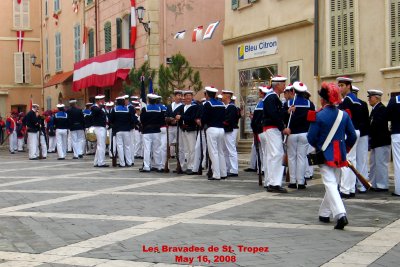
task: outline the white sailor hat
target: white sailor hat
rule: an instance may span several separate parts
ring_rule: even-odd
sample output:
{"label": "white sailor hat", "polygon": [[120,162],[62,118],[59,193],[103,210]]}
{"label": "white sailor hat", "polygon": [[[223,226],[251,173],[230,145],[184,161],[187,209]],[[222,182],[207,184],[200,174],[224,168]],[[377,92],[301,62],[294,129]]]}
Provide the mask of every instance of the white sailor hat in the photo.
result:
{"label": "white sailor hat", "polygon": [[77,100],[75,99],[70,99],[69,102],[70,104],[75,103],[77,103]]}
{"label": "white sailor hat", "polygon": [[286,77],[279,75],[272,77],[271,81],[274,82],[284,82],[288,79]]}
{"label": "white sailor hat", "polygon": [[345,76],[340,76],[342,77],[337,77],[336,79],[338,83],[348,82],[350,83],[354,82],[352,81],[354,80],[349,77]]}
{"label": "white sailor hat", "polygon": [[218,91],[218,89],[213,86],[206,86],[205,89],[206,91],[211,92],[217,93]]}
{"label": "white sailor hat", "polygon": [[231,99],[232,100],[234,101],[238,98],[236,96],[232,96]]}
{"label": "white sailor hat", "polygon": [[138,105],[141,103],[138,101],[134,101],[136,100],[130,102],[134,105]]}
{"label": "white sailor hat", "polygon": [[258,89],[262,91],[264,93],[268,93],[270,91],[267,86],[259,86]]}
{"label": "white sailor hat", "polygon": [[307,91],[307,87],[304,83],[297,81],[295,82],[294,82],[293,86],[296,91],[299,92],[303,92]]}
{"label": "white sailor hat", "polygon": [[94,104],[90,102],[89,102],[84,105],[86,106],[90,106]]}
{"label": "white sailor hat", "polygon": [[367,90],[368,96],[368,97],[375,96],[382,96],[383,94],[384,93],[380,90],[376,89],[369,89],[371,90]]}
{"label": "white sailor hat", "polygon": [[129,98],[134,99],[135,99],[135,100],[140,98],[137,96],[132,96]]}
{"label": "white sailor hat", "polygon": [[110,107],[114,106],[114,102],[110,101],[111,102],[106,102],[105,105],[106,107]]}
{"label": "white sailor hat", "polygon": [[191,90],[185,90],[187,91],[183,91],[183,95],[190,94],[194,95],[193,94],[195,93]]}
{"label": "white sailor hat", "polygon": [[206,98],[203,98],[199,100],[202,102],[206,101]]}
{"label": "white sailor hat", "polygon": [[233,91],[229,90],[222,90],[222,94],[232,94],[233,96]]}
{"label": "white sailor hat", "polygon": [[150,93],[148,95],[147,93],[147,98],[152,99],[156,99],[159,97],[157,95]]}
{"label": "white sailor hat", "polygon": [[32,104],[32,107],[39,107],[39,104]]}
{"label": "white sailor hat", "polygon": [[222,99],[222,95],[220,93],[219,95],[218,93],[217,98]]}
{"label": "white sailor hat", "polygon": [[128,99],[129,97],[129,95],[124,95],[123,97],[124,99]]}
{"label": "white sailor hat", "polygon": [[352,89],[350,90],[357,92],[359,92],[360,89],[357,87],[353,85],[352,84]]}
{"label": "white sailor hat", "polygon": [[105,97],[105,95],[98,95],[96,96],[95,97],[96,100],[104,99]]}
{"label": "white sailor hat", "polygon": [[125,96],[120,96],[115,99],[117,100],[124,100],[125,98]]}
{"label": "white sailor hat", "polygon": [[141,108],[141,106],[135,106],[135,109],[140,110]]}
{"label": "white sailor hat", "polygon": [[66,106],[63,104],[57,104],[56,107],[59,108],[63,108]]}
{"label": "white sailor hat", "polygon": [[183,91],[178,89],[177,89],[175,90],[174,91],[174,95],[179,94],[183,94]]}
{"label": "white sailor hat", "polygon": [[289,84],[289,85],[285,87],[284,92],[289,91],[293,89],[293,84]]}

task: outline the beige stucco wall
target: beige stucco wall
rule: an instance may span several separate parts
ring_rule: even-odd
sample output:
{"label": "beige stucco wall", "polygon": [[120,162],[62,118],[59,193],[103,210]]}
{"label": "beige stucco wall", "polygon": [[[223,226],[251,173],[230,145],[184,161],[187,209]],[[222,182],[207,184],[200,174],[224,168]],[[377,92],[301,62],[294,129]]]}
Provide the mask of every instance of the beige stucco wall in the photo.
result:
{"label": "beige stucco wall", "polygon": [[[41,78],[40,69],[31,66],[31,84],[15,84],[14,79],[14,53],[18,51],[17,46],[17,38],[16,29],[13,29],[13,1],[0,1],[0,7],[1,13],[0,17],[2,25],[0,28],[0,89],[0,113],[4,118],[4,115],[10,112],[12,105],[26,105],[29,109],[30,98],[32,94],[33,100],[41,105],[42,104],[41,85]],[[33,53],[40,58],[40,15],[40,1],[34,1],[30,1],[30,27],[26,29],[20,29],[25,31],[23,46],[23,52]]]}

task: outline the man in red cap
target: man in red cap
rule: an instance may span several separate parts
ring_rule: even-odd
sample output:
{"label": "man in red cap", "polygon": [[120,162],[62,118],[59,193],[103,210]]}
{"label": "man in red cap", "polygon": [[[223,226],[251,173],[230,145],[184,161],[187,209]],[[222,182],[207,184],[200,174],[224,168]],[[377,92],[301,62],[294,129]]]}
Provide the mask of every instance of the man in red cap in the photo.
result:
{"label": "man in red cap", "polygon": [[6,132],[8,136],[9,134],[9,150],[11,154],[14,154],[17,149],[18,149],[17,142],[17,113],[13,111],[10,115],[6,120]]}

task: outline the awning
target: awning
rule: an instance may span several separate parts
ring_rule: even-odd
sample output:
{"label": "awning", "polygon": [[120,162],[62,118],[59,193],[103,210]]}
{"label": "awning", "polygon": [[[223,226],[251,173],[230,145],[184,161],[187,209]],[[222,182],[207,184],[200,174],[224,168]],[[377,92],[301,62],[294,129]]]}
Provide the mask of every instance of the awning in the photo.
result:
{"label": "awning", "polygon": [[119,79],[125,80],[127,77],[134,64],[134,50],[126,49],[117,49],[117,50],[95,57],[80,61],[74,64],[73,85],[73,91],[77,91],[91,86],[102,87],[106,87],[114,85],[116,80]]}
{"label": "awning", "polygon": [[64,82],[72,80],[73,71],[67,71],[69,72],[65,72],[53,75],[50,79],[45,85],[44,83],[44,88],[59,84]]}

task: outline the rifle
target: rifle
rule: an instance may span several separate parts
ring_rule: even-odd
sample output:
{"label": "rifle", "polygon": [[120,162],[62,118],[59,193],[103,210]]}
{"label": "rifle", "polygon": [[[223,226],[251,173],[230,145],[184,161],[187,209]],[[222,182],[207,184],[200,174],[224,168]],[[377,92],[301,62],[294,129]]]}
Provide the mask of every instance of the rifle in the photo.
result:
{"label": "rifle", "polygon": [[372,187],[372,184],[360,173],[358,171],[354,166],[349,160],[347,160],[348,166],[353,172],[356,176],[358,180],[362,183],[364,187],[368,190]]}
{"label": "rifle", "polygon": [[11,134],[10,134],[6,136],[2,141],[0,145],[3,145],[7,139],[8,139]]}
{"label": "rifle", "polygon": [[253,135],[254,139],[254,143],[256,151],[257,156],[257,160],[258,176],[259,186],[262,186],[262,173],[261,164],[260,147],[260,143],[258,139],[258,134],[255,134]]}
{"label": "rifle", "polygon": [[40,125],[39,132],[39,138],[38,136],[39,142],[39,159],[43,159],[42,147],[41,142],[41,140],[42,130]]}
{"label": "rifle", "polygon": [[166,146],[167,144],[167,150],[166,161],[164,167],[164,173],[169,173],[169,160],[171,157],[171,155],[169,143],[169,128],[167,124],[166,128],[167,140]]}
{"label": "rifle", "polygon": [[112,166],[115,167],[117,166],[117,156],[118,150],[116,149],[114,153],[114,138],[116,135],[115,130],[114,132],[112,128],[111,129],[112,132],[110,138],[111,138],[110,142],[111,148],[110,150],[112,155]]}
{"label": "rifle", "polygon": [[175,149],[177,161],[176,173],[179,174],[183,174],[183,172],[181,166],[179,155],[179,133],[180,131],[179,126],[179,122],[177,125],[177,131],[176,140],[177,138],[176,142]]}
{"label": "rifle", "polygon": [[202,131],[199,125],[197,128],[197,131],[200,136],[199,135],[200,141],[200,154],[201,152],[199,166],[198,170],[198,174],[201,175],[203,174],[203,169],[202,165],[203,157],[203,146],[202,135]]}

